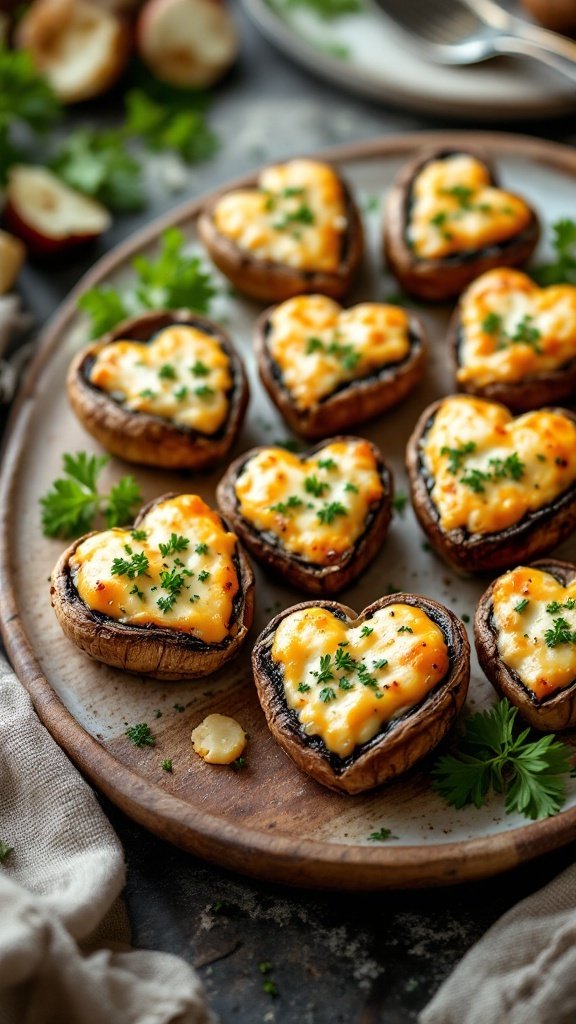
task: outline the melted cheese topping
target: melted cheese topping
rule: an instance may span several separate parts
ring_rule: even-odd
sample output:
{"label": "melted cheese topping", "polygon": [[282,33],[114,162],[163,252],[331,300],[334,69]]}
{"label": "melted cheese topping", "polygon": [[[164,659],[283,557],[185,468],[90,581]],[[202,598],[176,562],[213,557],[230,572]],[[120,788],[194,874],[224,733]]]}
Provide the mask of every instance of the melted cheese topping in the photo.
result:
{"label": "melted cheese topping", "polygon": [[[234,599],[240,587],[234,561],[237,544],[235,535],[225,530],[218,515],[196,495],[179,495],[154,507],[138,527],[138,534],[126,529],[113,529],[91,536],[79,545],[70,561],[73,581],[82,600],[89,608],[115,620],[135,626],[155,625],[192,634],[205,644],[221,643],[229,634]],[[168,544],[173,534],[181,543],[167,555],[161,553],[160,544]],[[139,540],[141,530],[147,535]]]}
{"label": "melted cheese topping", "polygon": [[[421,702],[446,674],[449,667],[449,655],[443,632],[421,609],[404,604],[394,604],[377,611],[365,623],[352,628],[325,609],[313,607],[300,610],[283,618],[276,631],[272,647],[272,660],[282,668],[284,690],[288,706],[296,712],[303,730],[308,736],[319,736],[330,752],[346,759],[359,746],[371,740],[384,725]],[[346,668],[338,666],[347,655],[351,660]]]}
{"label": "melted cheese topping", "polygon": [[298,296],[277,306],[270,318],[267,343],[271,356],[282,372],[283,381],[297,407],[304,409],[312,407],[346,383],[368,377],[387,365],[397,363],[406,358],[410,351],[409,320],[404,310],[390,305],[365,303],[346,310],[324,295]]}
{"label": "melted cheese topping", "polygon": [[407,233],[408,240],[416,256],[425,259],[443,258],[452,254],[479,250],[505,241],[520,233],[531,220],[531,211],[524,201],[517,196],[492,186],[488,169],[485,165],[473,157],[463,153],[428,162],[416,177],[412,187],[412,202]]}
{"label": "melted cheese topping", "polygon": [[497,643],[499,654],[505,664],[517,674],[524,685],[540,700],[569,685],[576,679],[576,644],[569,638],[551,647],[544,638],[555,630],[555,623],[560,618],[567,623],[569,633],[576,635],[576,580],[566,588],[550,574],[533,568],[519,567],[505,574],[496,581],[493,594],[493,616],[497,634]]}
{"label": "melted cheese topping", "polygon": [[382,498],[384,491],[374,453],[368,442],[356,439],[326,444],[313,458],[304,461],[283,449],[267,448],[248,460],[236,481],[235,490],[241,514],[260,533],[270,534],[289,553],[316,565],[325,565],[340,561],[365,531],[367,518],[373,508]]}
{"label": "melted cheese topping", "polygon": [[434,480],[430,496],[440,515],[440,524],[444,530],[462,528],[473,534],[500,531],[520,521],[526,513],[541,508],[557,498],[576,481],[576,423],[561,412],[543,410],[531,412],[514,419],[504,406],[466,396],[453,396],[443,401],[422,443],[424,467]]}
{"label": "melted cheese topping", "polygon": [[181,426],[209,435],[215,433],[227,419],[229,410],[229,394],[232,384],[230,360],[215,337],[191,326],[175,325],[164,329],[149,343],[120,340],[104,346],[100,351],[90,371],[90,382],[130,409],[161,417]]}
{"label": "melted cheese topping", "polygon": [[462,338],[459,347],[460,366],[457,372],[458,382],[484,385],[496,382],[517,382],[527,377],[558,369],[576,357],[576,286],[558,285],[542,290],[525,274],[505,267],[488,272],[477,279],[464,294],[460,308]]}
{"label": "melted cheese topping", "polygon": [[213,217],[217,231],[254,257],[301,270],[336,271],[342,261],[343,237],[348,226],[344,191],[337,175],[329,165],[308,160],[294,160],[287,163],[269,167],[260,174],[259,188],[228,193],[215,206]]}

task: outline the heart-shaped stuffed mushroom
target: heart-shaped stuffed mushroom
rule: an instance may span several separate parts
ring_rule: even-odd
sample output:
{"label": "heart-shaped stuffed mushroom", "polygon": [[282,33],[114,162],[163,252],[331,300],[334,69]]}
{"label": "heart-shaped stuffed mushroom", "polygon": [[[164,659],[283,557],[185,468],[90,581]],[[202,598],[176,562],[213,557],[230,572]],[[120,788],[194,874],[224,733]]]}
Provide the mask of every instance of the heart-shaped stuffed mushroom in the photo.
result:
{"label": "heart-shaped stuffed mushroom", "polygon": [[253,617],[253,576],[247,559],[224,520],[197,496],[166,494],[143,508],[132,527],[89,534],[74,543],[63,553],[51,577],[52,603],[63,631],[74,643],[96,660],[130,671],[166,679],[195,678],[210,673],[235,655],[244,641]]}
{"label": "heart-shaped stuffed mushroom", "polygon": [[414,507],[421,525],[440,554],[456,567],[467,572],[480,572],[503,568],[549,550],[568,536],[576,526],[576,418],[572,412],[560,409],[544,409],[527,413],[515,419],[504,406],[464,395],[449,397],[431,405],[423,413],[408,444],[407,463]]}
{"label": "heart-shaped stuffed mushroom", "polygon": [[576,568],[573,564],[554,560],[542,560],[531,565],[514,568],[494,581],[479,602],[475,618],[475,639],[480,664],[497,691],[517,706],[525,719],[534,727],[544,731],[570,728],[576,726]]}
{"label": "heart-shaped stuffed mushroom", "polygon": [[253,667],[259,698],[273,736],[299,767],[326,786],[352,793],[362,792],[401,774],[443,740],[465,699],[470,673],[468,640],[462,623],[441,604],[419,595],[397,594],[377,600],[357,617],[353,610],[335,602],[304,603],[285,610],[268,625],[258,639],[253,652]]}
{"label": "heart-shaped stuffed mushroom", "polygon": [[385,538],[390,519],[393,488],[391,473],[376,447],[366,440],[353,437],[338,437],[299,456],[279,448],[254,448],[233,462],[219,484],[217,494],[219,506],[248,549],[262,562],[292,584],[315,593],[333,593],[350,584],[369,564]]}
{"label": "heart-shaped stuffed mushroom", "polygon": [[461,390],[500,401],[516,412],[567,399],[576,391],[576,286],[558,285],[541,289],[525,273],[505,268],[498,268],[480,276],[464,293],[455,314],[450,334],[456,365],[456,379]]}
{"label": "heart-shaped stuffed mushroom", "polygon": [[228,452],[241,426],[248,399],[248,387],[242,362],[229,339],[219,326],[186,310],[145,313],[125,322],[80,353],[71,363],[67,382],[69,398],[74,411],[86,429],[110,451],[127,460],[167,468],[203,469],[215,464]]}
{"label": "heart-shaped stuffed mushroom", "polygon": [[226,193],[203,211],[198,223],[199,233],[214,262],[242,293],[266,301],[281,301],[302,292],[321,292],[339,298],[347,292],[362,255],[363,247],[361,220],[345,184],[332,166],[311,160],[294,160],[268,167],[260,174],[257,186]]}
{"label": "heart-shaped stuffed mushroom", "polygon": [[401,308],[385,304],[365,303],[345,310],[330,298],[320,295],[301,295],[265,312],[258,324],[255,345],[261,378],[271,397],[291,427],[307,437],[324,437],[370,418],[397,404],[410,392],[420,379],[424,368],[426,342],[424,328],[414,315]]}
{"label": "heart-shaped stuffed mushroom", "polygon": [[407,290],[420,297],[434,300],[445,299],[458,294],[481,273],[497,266],[514,266],[527,261],[539,240],[539,224],[535,212],[524,200],[514,193],[498,187],[495,174],[487,158],[472,151],[438,149],[423,153],[403,169],[387,200],[384,241],[386,257],[392,271]]}

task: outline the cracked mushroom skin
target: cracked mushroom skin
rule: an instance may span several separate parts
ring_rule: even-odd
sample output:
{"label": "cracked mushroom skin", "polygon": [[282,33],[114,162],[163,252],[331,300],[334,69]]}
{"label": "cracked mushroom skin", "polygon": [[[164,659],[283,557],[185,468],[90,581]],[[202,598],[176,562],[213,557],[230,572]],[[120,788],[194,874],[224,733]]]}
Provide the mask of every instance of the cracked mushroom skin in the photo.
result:
{"label": "cracked mushroom skin", "polygon": [[438,554],[463,575],[500,571],[548,552],[572,534],[576,525],[576,416],[569,410],[558,408],[539,409],[514,418],[505,406],[467,395],[451,395],[425,408],[407,445],[406,462],[413,506],[420,525]]}
{"label": "cracked mushroom skin", "polygon": [[485,674],[500,696],[505,697],[516,707],[529,725],[544,732],[565,730],[576,726],[576,565],[553,559],[543,559],[526,566],[518,566],[495,580],[482,596],[477,607],[474,624],[475,644],[480,664]]}
{"label": "cracked mushroom skin", "polygon": [[342,431],[381,414],[401,402],[418,384],[424,371],[427,341],[423,325],[413,313],[387,304],[365,303],[346,309],[324,295],[300,295],[266,311],[258,321],[255,337],[255,350],[260,377],[272,400],[291,429],[305,437],[315,439]]}
{"label": "cracked mushroom skin", "polygon": [[324,786],[351,794],[363,792],[400,776],[442,742],[464,703],[470,677],[469,646],[464,625],[446,608],[429,598],[402,593],[378,599],[358,616],[352,609],[333,601],[307,602],[285,610],[266,627],[255,644],[252,661],[258,696],[272,735],[297,766]]}
{"label": "cracked mushroom skin", "polygon": [[217,504],[246,547],[264,566],[290,584],[312,593],[333,594],[351,584],[370,564],[385,540],[392,514],[393,482],[391,471],[374,445],[365,439],[346,436],[333,438],[298,456],[279,448],[259,447],[246,452],[231,464],[217,487]]}
{"label": "cracked mushroom skin", "polygon": [[387,197],[384,226],[384,255],[389,268],[406,291],[419,298],[430,301],[443,301],[460,294],[475,278],[494,267],[523,265],[531,257],[539,238],[540,228],[536,212],[517,194],[498,188],[496,175],[489,159],[480,151],[439,148],[423,152],[403,168]]}
{"label": "cracked mushroom skin", "polygon": [[339,300],[348,292],[361,261],[364,247],[362,223],[353,198],[344,181],[330,165],[308,160],[293,160],[286,163],[267,167],[260,174],[257,186],[227,192],[219,196],[203,210],[198,221],[198,232],[212,260],[238,291],[253,299],[269,303],[281,302],[303,293],[324,294]]}
{"label": "cracked mushroom skin", "polygon": [[508,268],[497,268],[479,277],[462,295],[449,327],[448,340],[459,390],[502,403],[516,413],[571,399],[576,392],[576,286],[563,284],[541,289],[524,273]]}
{"label": "cracked mushroom skin", "polygon": [[68,638],[91,658],[123,670],[160,679],[195,679],[214,672],[237,654],[253,621],[254,581],[249,561],[223,519],[196,495],[166,494],[143,507],[132,527],[91,533],[75,541],[60,557],[51,577],[51,599],[59,624]]}
{"label": "cracked mushroom skin", "polygon": [[85,429],[109,451],[127,461],[169,469],[203,470],[212,467],[227,455],[241,427],[249,398],[249,389],[243,364],[226,333],[216,324],[187,310],[148,312],[126,321],[77,355],[72,362],[67,377],[68,397],[73,410]]}

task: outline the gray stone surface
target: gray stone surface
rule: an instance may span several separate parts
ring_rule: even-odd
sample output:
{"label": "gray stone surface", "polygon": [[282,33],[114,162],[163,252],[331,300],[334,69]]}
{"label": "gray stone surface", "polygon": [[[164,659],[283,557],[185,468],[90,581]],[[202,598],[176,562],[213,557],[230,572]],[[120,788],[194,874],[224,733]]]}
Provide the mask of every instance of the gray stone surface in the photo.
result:
{"label": "gray stone surface", "polygon": [[[223,1024],[400,1024],[410,1023],[463,953],[504,910],[547,880],[572,859],[572,850],[561,852],[500,879],[447,890],[357,895],[307,893],[247,881],[200,862],[151,836],[103,801],[124,845],[128,864],[127,899],[137,945],[174,952],[196,964]],[[237,68],[216,93],[212,120],[223,144],[213,160],[188,171],[183,191],[176,197],[161,183],[158,165],[151,161],[149,176],[155,194],[150,208],[142,215],[118,218],[103,247],[56,271],[43,268],[27,269],[22,282],[22,294],[42,326],[82,273],[102,252],[159,212],[270,159],[385,133],[448,126],[444,122],[378,106],[338,91],[303,72],[263,41],[238,11],[243,40],[242,56]],[[567,141],[573,130],[572,118],[523,126],[521,130]],[[93,105],[75,115],[80,122],[88,116],[97,124],[114,120],[115,106],[112,100],[105,109]],[[276,997],[264,991],[260,963],[270,963],[270,975],[279,990]],[[512,124],[497,127],[514,131]]]}

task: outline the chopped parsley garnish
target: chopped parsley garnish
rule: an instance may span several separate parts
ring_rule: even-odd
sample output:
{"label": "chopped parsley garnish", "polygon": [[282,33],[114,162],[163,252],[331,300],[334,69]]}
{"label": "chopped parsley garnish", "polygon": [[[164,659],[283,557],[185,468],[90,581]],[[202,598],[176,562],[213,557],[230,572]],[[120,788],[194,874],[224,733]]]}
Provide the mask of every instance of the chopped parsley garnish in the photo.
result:
{"label": "chopped parsley garnish", "polygon": [[173,769],[173,763],[171,759],[164,759],[161,763],[162,770],[168,773],[172,773]]}
{"label": "chopped parsley garnish", "polygon": [[331,655],[328,653],[320,657],[320,668],[318,672],[312,672],[312,675],[316,678],[318,685],[329,681],[334,678],[331,665]]}
{"label": "chopped parsley garnish", "polygon": [[489,460],[490,467],[491,465],[493,477],[497,479],[509,478],[515,480],[519,480],[523,477],[526,467],[516,452],[514,452],[503,460],[498,458],[493,458]]}
{"label": "chopped parsley garnish", "polygon": [[329,343],[325,343],[319,337],[310,337],[307,342],[306,354],[312,354],[320,351],[333,356],[341,361],[344,369],[351,371],[355,369],[361,358],[361,354],[355,350],[353,345],[347,344],[343,344],[335,340]]}
{"label": "chopped parsley garnish", "polygon": [[165,543],[160,542],[158,546],[161,554],[165,558],[174,553],[183,551],[188,548],[190,542],[189,539],[172,531],[169,541]]}
{"label": "chopped parsley garnish", "polygon": [[158,372],[159,378],[163,380],[175,380],[177,377],[177,373],[175,367],[171,364],[167,363],[162,365]]}
{"label": "chopped parsley garnish", "polygon": [[477,469],[472,469],[464,476],[459,481],[467,486],[476,493],[482,493],[486,490],[484,484],[492,480],[492,475]]}
{"label": "chopped parsley garnish", "polygon": [[113,559],[111,570],[112,575],[126,575],[130,579],[144,575],[147,571],[149,567],[149,561],[147,555],[142,551],[137,553],[132,553],[129,560],[117,557]]}
{"label": "chopped parsley garnish", "polygon": [[572,630],[568,621],[561,616],[553,620],[553,628],[546,630],[544,636],[545,641],[548,647],[553,648],[559,645],[566,644],[576,644],[576,631]]}
{"label": "chopped parsley garnish", "polygon": [[145,601],[145,596],[144,592],[139,589],[135,582],[132,589],[129,593],[131,595],[136,595],[141,601]]}
{"label": "chopped parsley garnish", "polygon": [[403,516],[408,500],[407,495],[401,492],[396,494],[393,500],[393,506],[399,515]]}
{"label": "chopped parsley garnish", "polygon": [[291,510],[301,507],[303,504],[302,500],[297,495],[292,495],[284,502],[279,502],[272,506],[270,506],[270,510],[277,512],[283,515],[287,514]]}
{"label": "chopped parsley garnish", "polygon": [[345,492],[355,493],[359,493],[359,489],[358,486],[350,482],[347,482],[344,488]]}
{"label": "chopped parsley garnish", "polygon": [[199,582],[204,582],[209,579],[210,575],[211,575],[209,571],[205,570],[202,570],[202,571],[198,573],[198,577],[197,577]]}
{"label": "chopped parsley garnish", "polygon": [[175,603],[177,599],[177,595],[171,594],[167,596],[162,596],[156,600],[157,605],[164,614],[167,614],[171,609]]}
{"label": "chopped parsley garnish", "polygon": [[367,836],[367,840],[371,842],[382,842],[386,841],[390,839],[398,839],[399,836],[393,835],[392,831],[388,828],[383,827],[377,831],[373,832]]}
{"label": "chopped parsley garnish", "polygon": [[284,230],[295,224],[310,225],[315,224],[315,217],[313,211],[306,203],[302,202],[296,210],[282,213],[280,219],[272,223],[272,227],[276,230]]}
{"label": "chopped parsley garnish", "polygon": [[207,398],[212,397],[215,393],[214,389],[208,385],[202,385],[194,389],[195,395],[201,398]]}
{"label": "chopped parsley garnish", "polygon": [[106,494],[98,493],[97,480],[103,468],[109,461],[107,456],[89,456],[84,452],[79,452],[74,455],[66,453],[63,457],[64,476],[53,481],[51,489],[39,500],[42,510],[42,528],[46,536],[74,537],[89,531],[98,513],[103,513],[108,527],[122,525],[133,518],[134,509],[142,502],[142,494],[133,476],[125,476]]}
{"label": "chopped parsley garnish", "polygon": [[183,385],[177,389],[173,393],[174,397],[179,401],[184,401],[188,394],[188,388]]}
{"label": "chopped parsley garnish", "polygon": [[492,334],[500,334],[502,327],[502,316],[496,313],[491,311],[484,318],[481,324],[482,329],[485,333]]}
{"label": "chopped parsley garnish", "polygon": [[299,692],[304,693],[309,692],[311,689],[310,685],[307,684],[303,682],[301,682],[298,686],[298,688],[297,688]]}
{"label": "chopped parsley garnish", "polygon": [[388,660],[384,657],[373,662],[373,669],[380,670],[388,665]]}
{"label": "chopped parsley garnish", "polygon": [[531,740],[529,728],[518,732],[516,725],[517,710],[505,698],[489,710],[472,715],[465,724],[463,733],[453,753],[439,757],[433,769],[434,787],[450,805],[460,808],[471,803],[478,807],[486,803],[490,791],[505,794],[506,811],[520,813],[531,819],[544,818],[558,812],[566,799],[563,775],[569,772],[571,751],[551,734]]}
{"label": "chopped parsley garnish", "polygon": [[546,605],[546,611],[551,614],[554,614],[558,612],[563,608],[569,610],[573,610],[576,606],[576,599],[570,598],[563,604],[557,601],[552,601]]}
{"label": "chopped parsley garnish", "polygon": [[320,700],[325,703],[331,702],[332,700],[336,699],[336,693],[332,687],[325,687],[319,691],[319,696]]}
{"label": "chopped parsley garnish", "polygon": [[307,493],[309,493],[318,498],[323,496],[324,492],[330,489],[330,484],[324,481],[319,481],[315,475],[310,476],[305,478],[304,483],[304,488]]}
{"label": "chopped parsley garnish", "polygon": [[476,450],[476,442],[470,441],[456,448],[452,448],[445,446],[440,449],[440,454],[448,456],[449,462],[448,470],[451,474],[455,475],[460,469],[466,456],[472,453]]}
{"label": "chopped parsley garnish", "polygon": [[348,514],[348,509],[338,501],[334,501],[326,504],[317,512],[317,516],[321,523],[327,524],[331,524],[337,516],[343,516]]}
{"label": "chopped parsley garnish", "polygon": [[530,344],[535,344],[541,336],[541,332],[533,324],[534,318],[529,315],[525,315],[515,327],[514,334],[510,336],[510,340],[514,342],[524,342]]}
{"label": "chopped parsley garnish", "polygon": [[145,541],[147,537],[147,531],[135,529],[131,531],[131,537],[136,541]]}
{"label": "chopped parsley garnish", "polygon": [[155,740],[148,724],[146,723],[140,723],[126,728],[125,734],[135,746],[141,748],[147,746],[151,747],[155,746]]}
{"label": "chopped parsley garnish", "polygon": [[247,761],[244,756],[240,756],[230,763],[231,769],[237,772],[241,771],[242,769],[246,767]]}
{"label": "chopped parsley garnish", "polygon": [[441,188],[441,194],[451,196],[455,198],[462,209],[468,210],[472,208],[471,200],[475,190],[466,185],[457,184],[447,188]]}
{"label": "chopped parsley garnish", "polygon": [[354,689],[354,685],[350,681],[350,680],[345,677],[341,677],[338,684],[340,689],[347,691]]}
{"label": "chopped parsley garnish", "polygon": [[514,611],[520,614],[524,611],[530,602],[528,598],[524,598],[514,607]]}
{"label": "chopped parsley garnish", "polygon": [[548,263],[537,266],[531,270],[531,276],[542,286],[565,283],[576,284],[576,222],[568,218],[561,218],[552,225],[553,236],[552,244],[556,257]]}
{"label": "chopped parsley garnish", "polygon": [[363,625],[360,635],[362,637],[367,637],[373,633],[374,631],[373,627],[370,627],[366,625]]}
{"label": "chopped parsley garnish", "polygon": [[398,628],[397,632],[400,634],[401,633],[413,633],[413,629],[407,625],[403,625]]}
{"label": "chopped parsley garnish", "polygon": [[146,388],[139,392],[139,397],[153,399],[158,395],[151,388]]}
{"label": "chopped parsley garnish", "polygon": [[195,547],[195,553],[199,555],[207,554],[209,549],[207,543],[198,543]]}
{"label": "chopped parsley garnish", "polygon": [[271,977],[269,976],[273,966],[268,962],[263,962],[259,964],[259,971],[264,977],[262,984],[263,991],[274,998],[279,994],[277,985]]}
{"label": "chopped parsley garnish", "polygon": [[342,647],[338,647],[335,653],[335,658],[334,660],[335,668],[340,671],[353,671],[357,664],[348,651],[345,651]]}
{"label": "chopped parsley garnish", "polygon": [[367,667],[363,662],[359,662],[357,666],[357,673],[361,684],[371,689],[376,691],[379,698],[383,695],[379,691],[377,679],[371,675]]}
{"label": "chopped parsley garnish", "polygon": [[195,376],[200,377],[209,375],[210,371],[210,368],[200,360],[196,360],[194,364],[190,369],[190,372]]}
{"label": "chopped parsley garnish", "polygon": [[306,350],[306,354],[312,354],[318,351],[323,351],[325,348],[324,342],[320,339],[314,336],[308,339],[307,344]]}
{"label": "chopped parsley garnish", "polygon": [[333,470],[337,468],[337,464],[335,460],[331,458],[323,459],[318,460],[318,467],[328,470]]}

